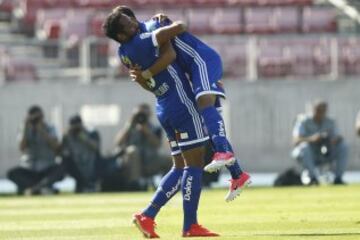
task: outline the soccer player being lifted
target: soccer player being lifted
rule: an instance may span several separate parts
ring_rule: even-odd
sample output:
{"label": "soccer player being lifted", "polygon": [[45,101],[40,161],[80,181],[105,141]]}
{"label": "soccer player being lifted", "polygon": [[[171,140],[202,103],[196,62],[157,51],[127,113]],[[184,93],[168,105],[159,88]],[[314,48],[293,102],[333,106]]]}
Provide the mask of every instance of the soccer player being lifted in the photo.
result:
{"label": "soccer player being lifted", "polygon": [[[212,162],[205,167],[205,171],[212,172],[216,171],[226,166],[230,173],[232,178],[228,193],[225,198],[226,201],[230,201],[236,198],[240,193],[242,189],[250,183],[250,177],[248,173],[242,171],[238,161],[236,159],[231,145],[226,135],[224,121],[220,113],[217,109],[221,109],[220,99],[225,98],[225,94],[221,79],[223,71],[221,58],[216,51],[189,32],[184,32],[172,39],[170,39],[172,44],[162,51],[157,61],[151,66],[144,70],[135,69],[130,72],[134,80],[143,81],[150,78],[166,68],[172,62],[171,53],[174,49],[176,53],[176,61],[183,71],[189,75],[193,90],[196,100],[198,109],[204,121],[208,133],[211,138],[212,144],[215,151]],[[143,22],[138,22],[132,10],[124,6],[120,6],[121,11],[133,20],[140,32],[149,32],[156,31],[162,27],[172,23],[165,15],[159,14],[149,21]]]}
{"label": "soccer player being lifted", "polygon": [[[196,111],[196,101],[189,82],[186,78],[185,74],[177,64],[175,61],[165,69],[152,77],[145,80],[137,81],[142,87],[154,93],[157,99],[156,112],[159,120],[167,135],[170,145],[174,163],[174,167],[164,176],[151,202],[143,212],[134,215],[134,222],[146,238],[155,238],[159,237],[155,230],[155,218],[159,211],[181,188],[183,197],[183,211],[184,215],[183,232],[183,237],[192,237],[199,236],[204,237],[219,236],[198,224],[197,217],[197,211],[200,197],[204,151],[204,145],[209,138],[204,132],[200,114]],[[169,40],[184,31],[184,24],[177,22],[152,33],[143,33],[139,32],[137,21],[133,20],[121,12],[119,8],[115,8],[107,17],[103,26],[106,36],[120,43],[119,55],[123,64],[129,68],[133,68],[136,65],[143,70],[147,69],[158,59],[159,51],[163,51],[172,46]],[[176,59],[176,53],[172,51],[172,60]]]}

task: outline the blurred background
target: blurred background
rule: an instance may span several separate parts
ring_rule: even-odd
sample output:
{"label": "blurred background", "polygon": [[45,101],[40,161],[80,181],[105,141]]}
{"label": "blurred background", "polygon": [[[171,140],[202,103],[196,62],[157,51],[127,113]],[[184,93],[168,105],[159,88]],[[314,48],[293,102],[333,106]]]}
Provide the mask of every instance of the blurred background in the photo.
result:
{"label": "blurred background", "polygon": [[[128,122],[138,105],[145,102],[153,106],[154,97],[142,91],[129,80],[127,70],[121,65],[117,55],[117,44],[105,38],[102,32],[101,25],[108,12],[118,4],[131,6],[140,21],[146,20],[160,11],[175,20],[182,20],[188,24],[189,30],[218,51],[222,57],[224,66],[224,80],[228,98],[225,104],[224,114],[230,137],[244,167],[255,174],[254,183],[261,185],[271,185],[277,173],[294,166],[296,161],[291,158],[292,142],[292,132],[297,116],[306,111],[306,105],[315,99],[323,99],[328,103],[330,116],[336,119],[339,130],[349,148],[348,171],[344,178],[351,182],[360,182],[360,176],[355,172],[360,171],[360,140],[355,129],[356,116],[360,109],[360,1],[354,0],[125,0],[0,0],[0,180],[0,192],[16,192],[15,185],[6,179],[8,170],[18,165],[22,155],[19,149],[19,135],[29,107],[35,104],[41,106],[47,123],[53,126],[60,143],[64,133],[68,130],[68,120],[76,114],[80,115],[86,128],[97,130],[101,140],[99,148],[100,155],[118,157],[114,152],[117,146],[115,136]],[[159,151],[163,154],[169,154],[166,140],[162,137],[162,147]],[[63,188],[74,188],[72,181],[65,177]],[[152,117],[155,125],[157,121]]]}

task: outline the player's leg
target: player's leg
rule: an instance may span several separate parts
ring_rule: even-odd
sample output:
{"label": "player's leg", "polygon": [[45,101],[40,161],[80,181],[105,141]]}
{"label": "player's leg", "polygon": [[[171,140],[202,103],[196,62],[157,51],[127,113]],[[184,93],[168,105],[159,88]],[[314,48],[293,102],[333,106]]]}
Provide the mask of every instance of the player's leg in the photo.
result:
{"label": "player's leg", "polygon": [[144,235],[145,237],[150,238],[159,238],[158,234],[155,232],[155,228],[156,224],[154,220],[157,215],[162,207],[180,190],[181,181],[183,173],[184,164],[184,160],[181,154],[181,152],[175,140],[175,132],[168,123],[167,121],[160,121],[168,137],[171,149],[171,153],[173,157],[173,167],[162,179],[159,185],[157,190],[148,206],[140,213],[135,214],[134,217],[133,222]]}
{"label": "player's leg", "polygon": [[[234,164],[227,166],[226,167],[230,173],[231,175],[229,190],[225,198],[226,201],[231,201],[233,200],[241,193],[242,189],[246,187],[251,183],[250,176],[247,172],[244,172],[240,166],[240,160],[236,158],[234,159],[236,159]],[[215,103],[215,107],[218,111],[221,116],[222,114],[222,110],[221,101],[220,97],[217,97],[217,99]],[[228,142],[228,146],[230,153],[234,153],[233,149],[229,141]]]}
{"label": "player's leg", "polygon": [[201,191],[203,167],[204,163],[205,145],[209,139],[203,131],[203,126],[200,121],[198,126],[196,119],[200,118],[199,112],[188,112],[185,112],[173,117],[173,125],[177,130],[177,141],[185,161],[185,166],[181,185],[182,189],[184,218],[183,233],[183,237],[191,237],[200,236],[204,237],[209,236],[217,236],[217,234],[211,232],[198,224],[197,216],[197,212]]}
{"label": "player's leg", "polygon": [[184,165],[184,161],[181,155],[182,154],[178,154],[173,157],[173,167],[162,179],[155,193],[153,198],[148,206],[144,210],[142,213],[146,216],[151,217],[149,218],[155,219],[162,206],[163,206],[180,190],[181,180],[183,173]]}
{"label": "player's leg", "polygon": [[192,72],[191,79],[198,109],[203,119],[214,147],[215,152],[212,163],[204,169],[209,172],[214,172],[227,165],[228,166],[234,164],[235,160],[233,153],[231,151],[231,147],[227,138],[225,128],[225,124],[223,118],[216,108],[215,104],[219,96],[225,97],[224,89],[221,82],[219,80],[222,76],[222,62],[220,56],[213,55],[206,59],[196,61],[191,70]]}
{"label": "player's leg", "polygon": [[218,236],[218,234],[212,232],[198,224],[197,213],[201,192],[202,175],[203,169],[204,154],[205,150],[204,146],[200,146],[195,148],[183,151],[183,155],[186,163],[182,180],[183,209],[184,214],[183,233],[183,237],[203,237]]}
{"label": "player's leg", "polygon": [[233,178],[238,178],[242,172],[240,166],[235,163],[235,158],[233,152],[232,147],[226,136],[225,124],[223,119],[221,115],[216,106],[218,100],[218,96],[214,93],[210,93],[208,94],[200,95],[197,100],[198,105],[200,113],[201,113],[210,136],[214,147],[215,153],[212,163],[206,166],[205,170],[209,172],[217,171],[224,166],[228,166],[237,165],[229,169],[233,169],[231,172]]}
{"label": "player's leg", "polygon": [[213,159],[210,164],[205,167],[205,171],[212,172],[219,170],[224,166],[226,166],[232,176],[229,193],[226,196],[226,201],[231,201],[240,193],[242,189],[250,183],[250,177],[247,173],[242,171],[239,162],[235,157],[231,144],[227,137],[225,127],[225,123],[219,109],[221,106],[220,98],[225,97],[224,88],[220,80],[222,75],[221,60],[220,58],[214,58],[200,67],[196,65],[194,65],[192,77],[194,91],[196,98],[199,111],[201,114],[213,144],[215,152]]}

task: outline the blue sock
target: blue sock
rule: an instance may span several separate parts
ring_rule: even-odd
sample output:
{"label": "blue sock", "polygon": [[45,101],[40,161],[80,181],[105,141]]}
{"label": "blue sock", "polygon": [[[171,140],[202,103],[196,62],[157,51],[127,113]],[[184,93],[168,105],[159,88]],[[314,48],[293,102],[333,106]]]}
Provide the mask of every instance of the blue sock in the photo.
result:
{"label": "blue sock", "polygon": [[[242,173],[243,172],[241,168],[238,160],[236,160],[234,164],[230,166],[226,166],[226,167],[230,173],[232,178],[232,179],[236,179],[239,178],[239,177]],[[228,147],[229,151],[233,153],[233,150],[231,145],[228,141]]]}
{"label": "blue sock", "polygon": [[191,225],[197,223],[197,211],[200,198],[201,191],[201,187],[202,173],[203,172],[202,168],[192,167],[185,167],[182,182],[183,205],[184,217],[184,223],[183,230],[184,232],[189,230]]}
{"label": "blue sock", "polygon": [[208,133],[211,138],[214,147],[216,152],[224,152],[229,151],[228,146],[228,142],[226,136],[225,125],[221,115],[218,111],[213,105],[202,110],[201,113],[208,131]]}
{"label": "blue sock", "polygon": [[164,206],[180,189],[181,181],[183,173],[183,169],[172,168],[162,179],[153,198],[151,202],[148,206],[143,212],[143,214],[154,219],[160,210],[162,206]]}
{"label": "blue sock", "polygon": [[237,158],[234,164],[230,166],[226,166],[226,167],[229,171],[231,175],[232,179],[238,179],[239,177],[242,173],[243,172],[239,164],[239,160],[238,162]]}

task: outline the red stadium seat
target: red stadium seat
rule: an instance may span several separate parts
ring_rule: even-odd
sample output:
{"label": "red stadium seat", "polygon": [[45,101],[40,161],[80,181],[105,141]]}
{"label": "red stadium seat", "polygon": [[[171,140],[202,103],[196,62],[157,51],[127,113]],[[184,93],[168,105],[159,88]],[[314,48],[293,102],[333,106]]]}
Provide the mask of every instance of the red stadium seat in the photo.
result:
{"label": "red stadium seat", "polygon": [[140,9],[135,11],[136,17],[139,21],[144,21],[148,20],[158,12],[156,10],[144,9]]}
{"label": "red stadium seat", "polygon": [[169,6],[180,5],[182,4],[181,1],[173,0],[133,0],[133,3],[131,4],[136,4],[138,6],[142,6],[149,5],[153,7],[156,6],[156,7],[163,6]]}
{"label": "red stadium seat", "polygon": [[1,1],[0,2],[0,12],[2,12],[10,14],[12,11],[14,7],[14,1],[12,0],[3,0]]}
{"label": "red stadium seat", "polygon": [[211,25],[211,20],[213,17],[215,13],[215,9],[211,8],[200,8],[198,9],[190,9],[188,12],[189,27],[189,31],[198,34],[203,34],[212,33],[213,28]]}
{"label": "red stadium seat", "polygon": [[193,4],[196,4],[200,6],[222,6],[226,5],[227,1],[228,0],[193,0]]}
{"label": "red stadium seat", "polygon": [[277,29],[280,32],[296,32],[298,31],[300,27],[299,20],[299,13],[298,8],[290,7],[278,7],[277,9],[276,7],[274,14],[275,14]]}
{"label": "red stadium seat", "polygon": [[[54,28],[50,31],[55,31],[55,32],[59,30],[61,32],[61,22],[64,18],[65,20],[67,10],[62,8],[58,8],[54,9],[42,9],[37,11],[36,21],[36,25],[37,31],[44,31],[47,33],[49,33],[50,28]],[[52,27],[48,24],[53,23],[54,23],[59,26],[54,26]],[[53,38],[56,34],[57,33],[52,33]],[[46,23],[47,25],[46,30],[45,27]],[[60,28],[60,29],[56,30],[56,28]],[[46,34],[46,36],[49,36],[49,34]],[[60,36],[59,34],[58,39]]]}
{"label": "red stadium seat", "polygon": [[297,32],[299,28],[299,13],[297,8],[291,7],[278,7],[274,8],[264,7],[258,8],[249,8],[245,10],[245,31],[249,33],[257,33],[262,34],[267,33],[290,32]]}
{"label": "red stadium seat", "polygon": [[181,9],[161,9],[163,10],[158,10],[157,13],[163,13],[169,17],[172,21],[180,20],[186,23],[188,22],[187,16],[186,16],[184,11]]}
{"label": "red stadium seat", "polygon": [[39,80],[35,66],[30,62],[26,61],[12,59],[7,62],[4,69],[6,81],[10,82],[17,81],[35,81]]}
{"label": "red stadium seat", "polygon": [[280,6],[307,5],[311,5],[313,1],[314,0],[227,0],[227,3],[231,5],[248,6]]}
{"label": "red stadium seat", "polygon": [[284,46],[284,42],[280,40],[276,39],[267,39],[259,41],[258,66],[258,71],[259,77],[264,78],[286,77],[290,75],[292,71],[294,59],[286,53]]}
{"label": "red stadium seat", "polygon": [[288,41],[287,46],[290,55],[295,58],[296,62],[296,67],[293,68],[293,73],[299,76],[303,76],[322,75],[330,73],[330,45],[328,39],[308,38],[300,38],[298,39],[293,39]]}
{"label": "red stadium seat", "polygon": [[246,79],[246,70],[247,66],[246,55],[246,48],[247,40],[243,39],[227,38],[211,38],[209,39],[204,39],[204,41],[217,51],[220,55],[222,59],[223,63],[223,69],[225,77],[230,77],[234,79]]}
{"label": "red stadium seat", "polygon": [[91,16],[93,12],[92,10],[70,10],[67,12],[66,19],[66,24],[64,24],[64,37],[66,38],[73,37],[75,36],[81,40],[89,34],[89,26],[88,24]]}
{"label": "red stadium seat", "polygon": [[352,37],[348,38],[339,38],[338,40],[339,54],[339,70],[340,74],[343,74],[348,76],[359,75],[360,73],[360,38],[356,37]]}
{"label": "red stadium seat", "polygon": [[46,38],[51,40],[58,39],[61,37],[62,26],[60,21],[58,20],[47,20],[44,25],[44,29],[46,34]]}
{"label": "red stadium seat", "polygon": [[303,17],[302,28],[303,32],[336,32],[337,30],[337,16],[335,8],[319,7],[320,8],[309,7],[305,7],[303,13]]}
{"label": "red stadium seat", "polygon": [[212,19],[213,32],[215,33],[224,34],[234,34],[239,33],[243,30],[242,21],[242,17],[240,9],[236,8],[220,8],[216,9],[215,14]]}
{"label": "red stadium seat", "polygon": [[100,37],[105,37],[103,32],[102,27],[104,20],[106,16],[105,13],[98,13],[93,16],[90,17],[89,24],[89,35]]}
{"label": "red stadium seat", "polygon": [[245,31],[248,33],[272,33],[276,31],[277,29],[276,23],[276,19],[274,13],[273,8],[269,8],[265,7],[267,8],[251,8],[245,9]]}
{"label": "red stadium seat", "polygon": [[237,41],[235,42],[229,42],[226,46],[221,53],[221,54],[223,61],[224,74],[227,76],[232,77],[236,79],[245,79],[246,77],[247,67],[246,46],[246,41]]}
{"label": "red stadium seat", "polygon": [[74,0],[76,6],[83,8],[112,8],[118,5],[130,5],[130,4],[135,1],[128,0],[120,0],[122,1],[116,0]]}

